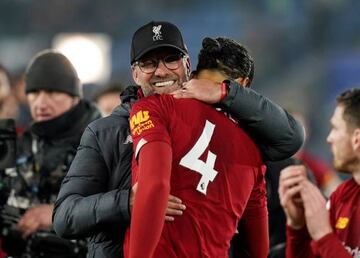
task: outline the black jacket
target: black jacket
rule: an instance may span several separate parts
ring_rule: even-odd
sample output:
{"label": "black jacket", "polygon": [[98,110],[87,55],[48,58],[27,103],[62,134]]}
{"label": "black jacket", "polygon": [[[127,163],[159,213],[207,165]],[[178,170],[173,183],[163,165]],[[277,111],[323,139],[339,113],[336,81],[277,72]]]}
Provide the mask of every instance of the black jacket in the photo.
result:
{"label": "black jacket", "polygon": [[87,125],[94,120],[101,117],[101,113],[94,105],[87,101],[81,100],[78,104],[68,111],[56,118],[42,122],[33,123],[30,127],[19,140],[18,147],[18,154],[17,163],[21,165],[21,168],[25,174],[27,169],[34,172],[34,174],[40,176],[37,194],[40,202],[45,203],[50,203],[54,202],[60,188],[61,183],[74,157],[82,135]]}
{"label": "black jacket", "polygon": [[[93,122],[86,129],[82,137],[77,153],[68,173],[63,182],[55,205],[53,217],[54,228],[58,235],[68,238],[88,237],[88,257],[94,257],[98,258],[105,257],[122,257],[122,247],[125,230],[129,224],[130,216],[128,204],[131,175],[132,145],[128,122],[130,107],[129,99],[123,98],[124,103],[116,108],[111,115]],[[129,95],[136,97],[136,91]]]}
{"label": "black jacket", "polygon": [[222,101],[221,106],[239,121],[240,125],[252,138],[258,145],[262,153],[264,161],[277,161],[289,158],[297,152],[304,142],[304,132],[303,125],[296,120],[281,107],[265,97],[250,88],[240,87],[233,81],[230,85],[230,90],[226,98]]}
{"label": "black jacket", "polygon": [[[68,111],[56,118],[46,121],[33,123],[30,127],[18,141],[17,176],[10,179],[9,186],[12,192],[11,197],[13,201],[9,201],[1,210],[2,223],[3,228],[9,228],[12,233],[6,234],[3,239],[3,247],[9,255],[24,253],[31,253],[37,257],[39,253],[43,253],[45,257],[70,257],[70,251],[66,247],[72,246],[69,241],[62,240],[52,232],[36,232],[26,241],[21,238],[20,234],[16,234],[16,230],[11,222],[11,217],[19,215],[13,211],[22,208],[27,208],[20,205],[22,200],[27,200],[27,203],[35,205],[39,203],[54,203],[62,181],[66,174],[71,162],[75,155],[78,144],[86,126],[92,121],[101,117],[99,110],[92,103],[85,101],[81,101]],[[29,248],[25,249],[26,244]]]}
{"label": "black jacket", "polygon": [[[128,123],[130,105],[127,101],[136,99],[136,88],[128,88],[122,97],[122,105],[116,108],[110,117],[103,118],[90,124],[84,133],[77,154],[63,183],[54,210],[53,219],[55,231],[61,236],[68,238],[89,237],[88,250],[88,257],[105,258],[122,257],[122,249],[123,239],[130,217],[128,204],[130,183],[132,147]],[[248,125],[248,130],[252,130],[255,137],[261,137],[265,157],[280,159],[293,155],[303,143],[303,131],[301,126],[281,108],[250,89],[239,89],[237,84],[231,83],[229,95],[222,104],[223,109],[228,109],[239,122],[242,127]],[[268,130],[273,131],[274,135],[262,132]],[[240,102],[247,103],[246,109]],[[267,119],[268,115],[274,119]],[[274,144],[271,148],[267,144]]]}

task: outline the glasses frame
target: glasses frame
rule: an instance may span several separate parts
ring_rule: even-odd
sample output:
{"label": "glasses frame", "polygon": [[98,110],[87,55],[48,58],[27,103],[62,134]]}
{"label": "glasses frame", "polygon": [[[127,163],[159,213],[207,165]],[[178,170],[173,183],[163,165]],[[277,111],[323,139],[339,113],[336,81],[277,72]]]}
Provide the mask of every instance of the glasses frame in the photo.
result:
{"label": "glasses frame", "polygon": [[[160,62],[162,62],[167,69],[171,70],[175,70],[179,68],[180,66],[180,61],[184,59],[186,56],[186,55],[182,53],[177,53],[179,54],[170,54],[162,58],[152,58],[147,60],[156,60],[156,66],[150,70],[148,71],[142,70],[145,68],[141,66],[140,63],[144,63],[142,61],[138,60],[134,62],[132,66],[138,66],[140,70],[144,73],[149,74],[154,73],[158,67]],[[180,57],[175,61],[177,61],[177,65],[176,68],[170,68],[164,60],[171,56],[176,56]]]}

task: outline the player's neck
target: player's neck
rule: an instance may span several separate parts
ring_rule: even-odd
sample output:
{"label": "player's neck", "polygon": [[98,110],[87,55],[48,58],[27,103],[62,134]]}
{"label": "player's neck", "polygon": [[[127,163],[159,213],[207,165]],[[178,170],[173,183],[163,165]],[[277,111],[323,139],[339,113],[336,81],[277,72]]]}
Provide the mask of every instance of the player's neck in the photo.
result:
{"label": "player's neck", "polygon": [[214,69],[204,69],[200,71],[199,71],[196,77],[198,79],[205,79],[210,80],[216,83],[220,83],[224,80],[227,79],[223,73],[218,70]]}

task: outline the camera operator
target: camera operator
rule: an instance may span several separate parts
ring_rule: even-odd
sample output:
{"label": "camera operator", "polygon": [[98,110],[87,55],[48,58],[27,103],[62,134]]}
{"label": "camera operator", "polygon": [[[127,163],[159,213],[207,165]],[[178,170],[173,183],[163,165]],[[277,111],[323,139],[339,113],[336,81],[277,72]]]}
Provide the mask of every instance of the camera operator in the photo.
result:
{"label": "camera operator", "polygon": [[[7,204],[8,208],[25,208],[14,228],[26,243],[24,252],[30,252],[32,257],[82,257],[77,254],[79,248],[71,245],[70,241],[61,239],[52,232],[52,217],[53,205],[59,190],[61,182],[74,156],[82,134],[86,126],[92,121],[102,116],[94,105],[82,99],[81,84],[74,68],[68,59],[63,55],[52,50],[46,50],[39,53],[31,60],[26,72],[26,94],[29,104],[33,121],[30,127],[18,141],[17,168],[17,173],[21,179],[18,184],[13,184]],[[14,251],[18,257],[27,257],[23,253],[19,254],[18,239],[12,238],[10,233],[3,237],[3,248],[11,256]]]}

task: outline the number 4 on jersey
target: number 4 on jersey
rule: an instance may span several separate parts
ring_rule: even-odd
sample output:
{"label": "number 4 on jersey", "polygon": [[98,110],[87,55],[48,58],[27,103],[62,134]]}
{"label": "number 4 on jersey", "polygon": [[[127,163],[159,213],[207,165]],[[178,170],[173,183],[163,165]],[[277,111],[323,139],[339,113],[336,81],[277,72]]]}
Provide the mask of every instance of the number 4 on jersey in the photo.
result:
{"label": "number 4 on jersey", "polygon": [[189,152],[181,159],[180,164],[185,167],[197,172],[201,174],[202,176],[197,186],[197,191],[198,191],[206,195],[209,181],[213,181],[218,173],[214,168],[216,157],[216,155],[209,150],[207,154],[206,162],[199,159],[209,145],[214,131],[215,125],[210,122],[206,120],[206,123],[201,135],[195,144]]}

